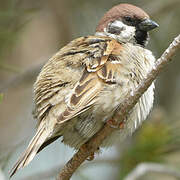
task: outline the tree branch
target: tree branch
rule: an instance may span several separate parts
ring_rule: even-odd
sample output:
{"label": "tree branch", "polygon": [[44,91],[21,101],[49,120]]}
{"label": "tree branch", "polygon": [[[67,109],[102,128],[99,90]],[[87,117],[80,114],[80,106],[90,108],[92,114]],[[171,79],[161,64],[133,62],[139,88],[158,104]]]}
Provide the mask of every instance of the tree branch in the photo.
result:
{"label": "tree branch", "polygon": [[124,180],[136,180],[143,176],[144,175],[151,172],[160,173],[173,176],[174,177],[179,179],[180,178],[180,174],[179,170],[167,165],[160,164],[156,163],[141,163],[134,168],[136,169],[134,169],[126,176]]}
{"label": "tree branch", "polygon": [[[148,73],[147,78],[143,80],[139,86],[132,92],[128,95],[123,103],[121,103],[114,113],[113,118],[114,121],[121,122],[126,120],[126,117],[131,109],[132,109],[137,102],[138,100],[156,78],[162,70],[168,63],[177,50],[180,48],[180,35],[178,35],[162,55],[156,62],[156,63],[153,69]],[[86,144],[82,146],[74,156],[68,161],[64,167],[60,172],[57,179],[60,180],[69,180],[70,178],[79,166],[90,156],[96,152],[98,148],[106,137],[110,135],[115,129],[111,127],[107,124],[105,124],[103,128],[89,140]]]}

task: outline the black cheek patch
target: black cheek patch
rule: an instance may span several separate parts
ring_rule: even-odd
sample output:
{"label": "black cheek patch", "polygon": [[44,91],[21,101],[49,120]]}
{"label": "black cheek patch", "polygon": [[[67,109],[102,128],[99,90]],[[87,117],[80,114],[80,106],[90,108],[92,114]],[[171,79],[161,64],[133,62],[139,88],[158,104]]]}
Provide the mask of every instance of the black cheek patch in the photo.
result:
{"label": "black cheek patch", "polygon": [[144,47],[145,46],[148,39],[148,33],[146,31],[136,30],[135,34],[135,38],[137,43],[138,44],[142,45]]}

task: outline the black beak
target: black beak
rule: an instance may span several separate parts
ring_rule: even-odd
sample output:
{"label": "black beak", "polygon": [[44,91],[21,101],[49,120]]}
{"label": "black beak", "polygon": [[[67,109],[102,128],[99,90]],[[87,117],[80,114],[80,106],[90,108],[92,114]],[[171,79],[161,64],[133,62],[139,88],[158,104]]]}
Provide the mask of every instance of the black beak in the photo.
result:
{"label": "black beak", "polygon": [[144,20],[140,23],[138,24],[138,28],[143,31],[149,31],[157,27],[159,27],[159,26],[156,22],[151,20],[152,19],[146,19]]}

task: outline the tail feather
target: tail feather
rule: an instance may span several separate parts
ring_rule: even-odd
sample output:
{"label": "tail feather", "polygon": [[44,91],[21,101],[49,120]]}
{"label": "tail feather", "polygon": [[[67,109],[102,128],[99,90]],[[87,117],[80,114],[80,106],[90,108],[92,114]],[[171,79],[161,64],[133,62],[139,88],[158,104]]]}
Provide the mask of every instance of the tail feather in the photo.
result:
{"label": "tail feather", "polygon": [[25,152],[24,153],[17,162],[12,169],[10,173],[10,177],[12,177],[19,169],[24,167],[30,163],[38,151],[41,146],[45,141],[47,138],[49,134],[45,129],[44,127],[41,127],[37,132],[29,144]]}

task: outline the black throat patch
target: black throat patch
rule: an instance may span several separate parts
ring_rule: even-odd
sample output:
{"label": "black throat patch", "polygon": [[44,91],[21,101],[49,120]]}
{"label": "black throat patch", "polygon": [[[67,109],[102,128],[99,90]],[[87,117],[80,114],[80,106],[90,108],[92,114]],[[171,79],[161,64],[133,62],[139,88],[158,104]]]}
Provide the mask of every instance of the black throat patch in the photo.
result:
{"label": "black throat patch", "polygon": [[136,43],[144,47],[145,47],[148,41],[149,37],[148,32],[140,30],[137,29],[135,33],[135,35]]}

